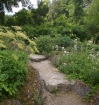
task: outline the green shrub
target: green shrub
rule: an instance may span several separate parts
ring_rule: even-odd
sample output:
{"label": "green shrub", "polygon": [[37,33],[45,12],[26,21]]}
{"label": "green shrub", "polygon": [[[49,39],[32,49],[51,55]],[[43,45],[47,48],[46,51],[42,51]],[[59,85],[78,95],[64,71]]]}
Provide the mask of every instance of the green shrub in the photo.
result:
{"label": "green shrub", "polygon": [[43,35],[49,35],[53,33],[52,31],[53,31],[52,25],[51,22],[46,22],[44,23],[39,26],[37,26],[37,32],[38,36]]}
{"label": "green shrub", "polygon": [[35,40],[35,41],[37,45],[37,47],[40,53],[41,52],[42,53],[43,52],[47,52],[48,53],[52,51],[53,41],[51,37],[49,36],[41,36],[39,37]]}
{"label": "green shrub", "polygon": [[57,38],[59,39],[57,41],[57,45],[64,47],[62,46],[67,47],[74,45],[72,38],[71,40],[70,37],[66,36],[64,37]]}
{"label": "green shrub", "polygon": [[14,96],[18,94],[19,90],[19,86],[23,85],[25,81],[25,80],[27,77],[27,55],[23,52],[18,51],[14,51],[4,50],[5,51],[0,51],[0,99],[4,99],[9,97],[10,96]]}
{"label": "green shrub", "polygon": [[72,33],[78,37],[78,39],[79,37],[81,41],[88,40],[91,38],[91,35],[90,35],[85,27],[86,26],[81,25],[83,26],[75,25],[73,25],[72,28]]}
{"label": "green shrub", "polygon": [[31,25],[25,25],[21,28],[23,28],[23,31],[25,31],[28,37],[31,39],[38,36],[37,33],[37,29]]}

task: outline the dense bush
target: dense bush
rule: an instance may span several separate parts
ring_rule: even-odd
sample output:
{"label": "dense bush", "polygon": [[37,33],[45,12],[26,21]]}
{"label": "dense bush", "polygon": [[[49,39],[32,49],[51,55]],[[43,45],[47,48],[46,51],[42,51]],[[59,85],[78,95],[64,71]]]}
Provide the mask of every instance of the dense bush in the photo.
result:
{"label": "dense bush", "polygon": [[62,37],[58,38],[57,43],[58,45],[62,47],[66,47],[73,46],[73,44],[74,44],[72,39],[70,37],[66,36],[64,37]]}
{"label": "dense bush", "polygon": [[38,36],[37,33],[37,32],[36,28],[31,25],[25,25],[21,27],[24,29],[22,30],[26,32],[27,36],[31,39]]}
{"label": "dense bush", "polygon": [[60,47],[69,47],[74,45],[74,43],[72,39],[69,38],[71,37],[66,36],[64,37],[60,35],[56,34],[56,36],[42,36],[38,37],[35,41],[37,45],[38,50],[41,52],[45,52],[50,53],[52,51],[56,50],[60,50]]}
{"label": "dense bush", "polygon": [[37,47],[40,53],[41,52],[42,53],[43,52],[47,52],[48,53],[52,51],[53,41],[51,37],[49,36],[41,36],[34,41],[37,43]]}
{"label": "dense bush", "polygon": [[27,55],[23,52],[19,51],[15,51],[5,50],[4,51],[0,51],[0,99],[4,99],[9,97],[10,96],[14,96],[18,94],[19,90],[19,86],[23,85],[25,81],[25,80],[27,77]]}
{"label": "dense bush", "polygon": [[88,32],[87,27],[86,29],[84,25],[78,25],[74,24],[72,27],[72,33],[74,34],[79,38],[80,38],[81,41],[89,40],[91,37],[91,36]]}
{"label": "dense bush", "polygon": [[52,34],[53,28],[51,22],[46,22],[37,27],[38,36],[43,35],[48,35]]}
{"label": "dense bush", "polygon": [[25,25],[23,26],[23,30],[26,32],[27,36],[31,39],[35,37],[38,37],[42,35],[48,35],[53,34],[54,30],[53,32],[53,28],[51,22],[45,22],[47,23],[42,23],[42,24],[38,26],[39,25],[32,26],[34,25]]}

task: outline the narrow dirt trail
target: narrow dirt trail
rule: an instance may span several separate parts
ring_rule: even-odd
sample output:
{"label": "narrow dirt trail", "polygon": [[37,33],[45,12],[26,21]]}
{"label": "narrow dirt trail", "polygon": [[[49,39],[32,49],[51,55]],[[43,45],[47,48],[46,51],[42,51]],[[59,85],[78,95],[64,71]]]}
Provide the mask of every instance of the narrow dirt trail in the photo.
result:
{"label": "narrow dirt trail", "polygon": [[[80,96],[81,95],[83,96],[89,92],[90,92],[88,88],[84,85],[82,89],[82,90],[81,90],[79,86],[77,88],[77,83],[74,81],[69,81],[64,74],[60,73],[58,69],[53,66],[49,60],[46,60],[44,56],[40,55],[30,55],[30,66],[32,67],[38,72],[40,81],[42,86],[42,98],[45,100],[43,100],[44,105],[97,105],[93,102],[88,102]],[[82,92],[83,89],[85,91],[83,92]],[[79,95],[77,94],[81,94]]]}

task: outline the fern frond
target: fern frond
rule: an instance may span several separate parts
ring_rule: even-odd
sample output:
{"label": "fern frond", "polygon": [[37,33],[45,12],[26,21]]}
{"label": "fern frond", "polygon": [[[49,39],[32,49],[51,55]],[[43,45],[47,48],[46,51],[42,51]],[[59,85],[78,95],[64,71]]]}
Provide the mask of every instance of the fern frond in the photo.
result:
{"label": "fern frond", "polygon": [[17,33],[16,31],[16,37],[23,38],[23,39],[27,39],[28,37],[23,33],[18,31]]}

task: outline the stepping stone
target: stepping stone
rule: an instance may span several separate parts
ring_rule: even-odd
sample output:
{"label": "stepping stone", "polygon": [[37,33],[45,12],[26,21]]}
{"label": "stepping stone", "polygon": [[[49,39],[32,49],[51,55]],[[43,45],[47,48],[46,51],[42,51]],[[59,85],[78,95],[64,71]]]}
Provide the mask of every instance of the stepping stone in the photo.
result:
{"label": "stepping stone", "polygon": [[59,70],[53,66],[49,60],[44,60],[46,61],[37,62],[33,62],[30,64],[33,68],[39,72],[40,78],[44,81],[45,87],[47,90],[47,91],[52,92],[56,91],[57,90],[69,91],[73,89],[72,88],[75,82],[73,81],[71,82],[67,80],[65,75],[59,72]]}
{"label": "stepping stone", "polygon": [[29,58],[31,61],[38,62],[46,60],[46,57],[42,55],[38,55],[34,54],[36,55],[30,54],[30,57]]}

